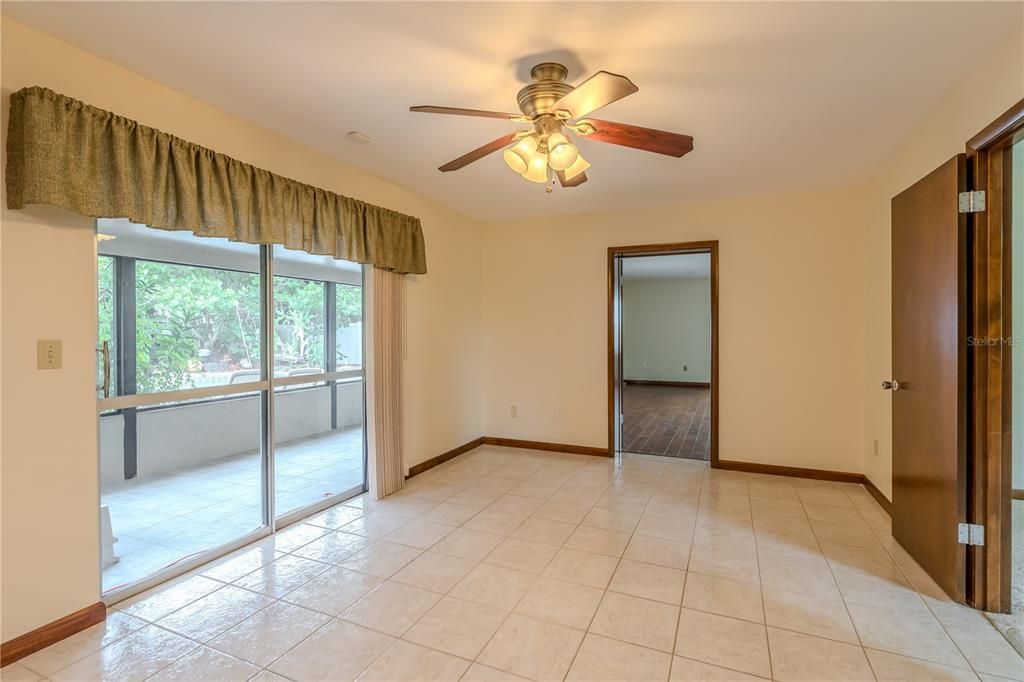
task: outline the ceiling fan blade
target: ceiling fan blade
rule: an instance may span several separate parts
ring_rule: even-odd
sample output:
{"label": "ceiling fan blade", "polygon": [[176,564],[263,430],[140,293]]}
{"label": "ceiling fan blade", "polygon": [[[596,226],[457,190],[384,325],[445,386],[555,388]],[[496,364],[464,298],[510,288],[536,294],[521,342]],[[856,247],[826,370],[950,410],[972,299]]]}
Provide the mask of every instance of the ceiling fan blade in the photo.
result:
{"label": "ceiling fan blade", "polygon": [[556,171],[557,177],[561,186],[567,188],[575,187],[585,183],[588,179],[585,172],[581,172],[571,178],[568,181],[565,177],[565,171]]}
{"label": "ceiling fan blade", "polygon": [[507,134],[469,152],[439,167],[439,171],[446,172],[460,169],[484,157],[509,145],[517,138],[517,132]]}
{"label": "ceiling fan blade", "polygon": [[678,158],[693,150],[693,137],[686,135],[613,122],[587,118],[585,122],[591,124],[596,129],[591,134],[582,135],[583,139],[599,141],[671,156]]}
{"label": "ceiling fan blade", "polygon": [[599,108],[623,98],[638,91],[638,87],[624,76],[604,71],[599,71],[564,96],[551,107],[551,111],[565,110],[570,112],[573,118],[580,118]]}
{"label": "ceiling fan blade", "polygon": [[481,110],[459,108],[431,106],[417,106],[409,108],[411,112],[441,114],[495,118],[509,120],[515,120],[523,117],[523,114],[496,112]]}

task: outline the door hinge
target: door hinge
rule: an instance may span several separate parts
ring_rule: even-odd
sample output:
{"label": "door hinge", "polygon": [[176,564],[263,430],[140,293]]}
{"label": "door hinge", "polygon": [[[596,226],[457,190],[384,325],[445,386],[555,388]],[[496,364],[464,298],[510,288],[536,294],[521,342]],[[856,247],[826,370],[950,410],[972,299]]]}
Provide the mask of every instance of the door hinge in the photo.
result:
{"label": "door hinge", "polygon": [[961,523],[958,526],[958,540],[959,544],[984,546],[985,542],[984,525]]}
{"label": "door hinge", "polygon": [[958,207],[959,213],[976,213],[986,211],[986,195],[985,191],[967,191],[958,193]]}

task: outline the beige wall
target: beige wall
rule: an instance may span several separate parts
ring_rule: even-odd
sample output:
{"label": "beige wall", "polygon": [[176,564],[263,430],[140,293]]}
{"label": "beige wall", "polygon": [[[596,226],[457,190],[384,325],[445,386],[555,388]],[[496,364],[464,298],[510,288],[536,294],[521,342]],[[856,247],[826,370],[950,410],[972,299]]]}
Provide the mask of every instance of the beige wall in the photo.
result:
{"label": "beige wall", "polygon": [[[95,280],[94,243],[91,232],[81,219],[52,208],[33,212],[0,212],[2,317],[0,321],[2,381],[0,391],[2,410],[0,517],[3,548],[0,566],[3,641],[99,600],[97,429],[94,392],[95,298],[91,284]],[[63,340],[63,369],[45,371],[35,370],[36,338],[55,338]]]}
{"label": "beige wall", "polygon": [[[33,208],[25,211],[0,211],[0,289],[2,296],[2,464],[2,641],[9,639],[99,600],[97,469],[93,347],[95,337],[94,248],[92,221],[53,209]],[[430,274],[408,279],[406,393],[407,467],[481,435],[480,228],[476,222],[390,184],[5,18],[2,22],[2,111],[6,118],[10,92],[28,85],[42,85],[287,176],[422,218]],[[64,345],[64,369],[46,372],[35,370],[35,340],[60,337]]]}
{"label": "beige wall", "polygon": [[[485,249],[484,372],[484,430],[487,435],[607,447],[607,257],[607,246],[717,239],[720,243],[720,456],[724,459],[859,472],[862,459],[858,439],[863,432],[863,242],[859,233],[860,189],[829,192],[709,200],[634,211],[553,218],[489,226]],[[518,417],[510,417],[512,403],[518,406]]]}
{"label": "beige wall", "polygon": [[[967,140],[1024,97],[1024,26],[1019,26],[1017,32],[1004,44],[997,46],[962,83],[951,84],[949,97],[893,154],[866,189],[864,197],[866,221],[855,228],[865,239],[864,300],[866,314],[864,360],[866,375],[864,402],[865,426],[862,471],[891,499],[892,449],[891,394],[880,389],[880,382],[891,376],[891,280],[890,199],[956,154],[964,152]],[[874,454],[874,439],[879,441],[878,455]]]}
{"label": "beige wall", "polygon": [[711,315],[710,280],[707,276],[665,279],[625,278],[622,284],[622,343],[623,377],[627,380],[646,380],[708,382],[711,376]]}

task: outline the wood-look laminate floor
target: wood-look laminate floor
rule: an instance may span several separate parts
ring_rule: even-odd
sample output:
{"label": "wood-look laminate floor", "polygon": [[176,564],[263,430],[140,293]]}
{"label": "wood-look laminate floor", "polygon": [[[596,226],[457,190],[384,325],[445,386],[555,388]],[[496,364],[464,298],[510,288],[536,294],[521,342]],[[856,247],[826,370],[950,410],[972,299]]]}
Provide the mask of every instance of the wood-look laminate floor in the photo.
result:
{"label": "wood-look laminate floor", "polygon": [[627,452],[704,460],[709,460],[709,451],[711,416],[709,388],[625,384],[623,394],[623,410],[622,449]]}

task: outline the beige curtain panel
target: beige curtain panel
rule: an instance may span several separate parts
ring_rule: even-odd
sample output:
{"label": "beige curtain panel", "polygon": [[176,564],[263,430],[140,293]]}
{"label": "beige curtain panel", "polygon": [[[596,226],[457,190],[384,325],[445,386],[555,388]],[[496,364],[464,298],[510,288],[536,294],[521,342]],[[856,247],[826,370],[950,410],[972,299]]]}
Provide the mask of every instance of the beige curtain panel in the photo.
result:
{"label": "beige curtain panel", "polygon": [[404,279],[393,272],[375,268],[373,272],[373,353],[375,469],[375,491],[378,499],[404,488],[402,382],[405,313],[404,306]]}
{"label": "beige curtain panel", "polygon": [[159,229],[191,231],[198,235],[257,244],[280,244],[285,247],[374,266],[401,274],[426,272],[425,246],[419,219],[291,180],[36,85],[11,94],[7,152],[7,208],[21,209],[30,204],[48,204],[93,218],[124,218]]}

